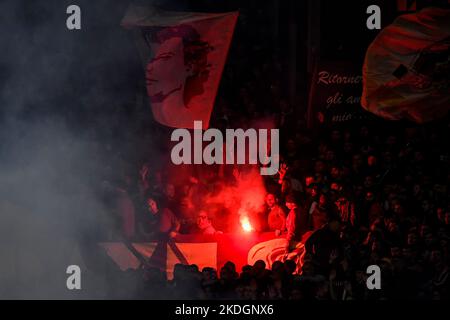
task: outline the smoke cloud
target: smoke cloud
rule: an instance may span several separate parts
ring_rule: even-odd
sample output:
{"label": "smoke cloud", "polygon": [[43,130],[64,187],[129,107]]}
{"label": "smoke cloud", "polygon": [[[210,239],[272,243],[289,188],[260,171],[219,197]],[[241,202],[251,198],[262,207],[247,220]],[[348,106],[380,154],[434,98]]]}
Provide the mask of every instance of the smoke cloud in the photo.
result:
{"label": "smoke cloud", "polygon": [[[139,133],[131,130],[135,113],[146,111],[137,110],[136,95],[139,84],[135,79],[139,79],[140,64],[131,39],[120,27],[119,23],[129,1],[100,1],[76,1],[82,9],[82,31],[69,31],[66,27],[66,9],[71,1],[2,1],[0,7],[0,34],[5,45],[0,56],[0,216],[0,298],[27,299],[105,297],[100,278],[96,284],[81,281],[86,290],[79,292],[69,291],[66,287],[66,268],[73,263],[85,270],[86,259],[83,244],[90,243],[103,232],[99,226],[108,226],[108,208],[103,207],[101,181],[119,175],[124,152],[120,147]],[[101,289],[97,292],[88,291],[89,286]],[[133,158],[133,150],[128,154]]]}

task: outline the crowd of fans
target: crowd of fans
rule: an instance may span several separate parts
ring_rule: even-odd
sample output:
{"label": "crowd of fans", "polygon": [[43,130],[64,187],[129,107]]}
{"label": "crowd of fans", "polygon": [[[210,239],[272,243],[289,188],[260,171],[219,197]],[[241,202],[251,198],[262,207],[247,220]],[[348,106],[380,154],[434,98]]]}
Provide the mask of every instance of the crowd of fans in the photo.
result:
{"label": "crowd of fans", "polygon": [[[292,260],[274,262],[271,267],[260,261],[237,270],[231,261],[217,271],[213,267],[201,270],[195,265],[176,265],[173,280],[168,281],[162,271],[149,267],[116,274],[110,290],[116,297],[192,299],[301,299],[334,300],[401,299],[448,299],[450,294],[449,259],[449,244],[450,234],[448,121],[425,125],[377,120],[354,122],[311,130],[306,129],[304,104],[295,105],[283,90],[284,65],[278,51],[247,40],[244,32],[236,32],[244,38],[235,40],[224,75],[211,122],[213,128],[246,128],[256,119],[270,119],[281,134],[281,166],[277,175],[264,177],[265,205],[253,218],[258,231],[274,232],[274,236],[286,236],[290,243],[303,241],[306,249],[300,274],[295,274],[296,266]],[[125,174],[106,199],[116,214],[115,233],[104,236],[109,239],[119,236],[130,239],[147,239],[163,235],[174,239],[178,233],[203,233],[232,232],[234,223],[225,200],[221,208],[210,209],[202,201],[205,195],[214,193],[225,185],[232,185],[243,168],[236,167],[214,166],[192,170],[186,176],[170,173],[161,163],[168,162],[147,160]],[[381,269],[381,290],[369,290],[366,285],[368,265],[378,265]],[[155,131],[151,133],[159,139],[164,135]],[[161,139],[162,144],[167,144],[167,140]]]}
{"label": "crowd of fans", "polygon": [[[295,209],[300,217],[296,231],[309,236],[304,238],[306,251],[300,274],[293,274],[292,261],[274,263],[269,271],[263,261],[237,271],[231,261],[218,272],[210,267],[200,271],[195,265],[188,266],[176,265],[173,280],[167,282],[160,271],[153,269],[135,271],[143,276],[141,292],[152,296],[152,292],[167,293],[165,297],[179,298],[320,299],[389,299],[402,298],[445,299],[449,297],[449,258],[450,214],[448,200],[448,186],[449,178],[446,142],[441,130],[448,130],[444,127],[410,127],[380,130],[363,126],[357,130],[331,130],[330,136],[317,140],[302,133],[293,135],[286,140],[279,174],[266,178],[266,209],[263,216],[267,223],[263,230],[270,230],[280,235],[286,227],[286,217]],[[154,195],[159,187],[166,200],[159,202],[165,204],[164,233],[181,232],[177,206],[187,198],[174,196],[180,192],[171,184],[158,184],[154,182],[148,186]],[[382,290],[368,290],[366,284],[368,265],[380,265],[382,277]],[[216,232],[206,211],[196,207],[196,225],[200,228],[207,218],[206,233]],[[219,177],[207,170],[210,179],[192,178],[192,185],[200,185],[204,188],[215,188]],[[149,209],[156,204],[150,196]],[[286,208],[285,203],[296,207]]]}

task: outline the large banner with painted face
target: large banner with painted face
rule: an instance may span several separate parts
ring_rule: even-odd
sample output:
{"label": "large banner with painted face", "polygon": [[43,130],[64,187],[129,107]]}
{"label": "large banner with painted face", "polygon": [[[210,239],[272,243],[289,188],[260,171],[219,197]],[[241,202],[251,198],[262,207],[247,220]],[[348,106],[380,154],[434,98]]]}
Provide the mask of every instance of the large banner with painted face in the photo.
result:
{"label": "large banner with painted face", "polygon": [[146,265],[158,268],[167,273],[168,279],[172,279],[174,266],[179,263],[188,265],[193,264],[197,265],[200,270],[205,267],[212,267],[218,270],[228,261],[235,263],[237,272],[241,270],[244,265],[252,265],[259,260],[263,260],[269,270],[275,261],[294,260],[297,264],[299,273],[301,267],[304,250],[304,244],[298,243],[295,249],[288,253],[285,252],[286,239],[282,237],[275,237],[273,233],[238,233],[234,234],[200,235],[178,235],[175,240],[167,241],[137,242],[133,243],[113,242],[98,243],[99,245],[121,270],[136,269]]}
{"label": "large banner with painted face", "polygon": [[155,120],[164,125],[171,127],[192,129],[195,121],[202,121],[204,129],[208,128],[210,117],[236,22],[238,16],[238,12],[217,13],[169,12],[150,7],[131,6],[122,21],[121,25],[134,31],[139,52],[144,62],[147,92]]}

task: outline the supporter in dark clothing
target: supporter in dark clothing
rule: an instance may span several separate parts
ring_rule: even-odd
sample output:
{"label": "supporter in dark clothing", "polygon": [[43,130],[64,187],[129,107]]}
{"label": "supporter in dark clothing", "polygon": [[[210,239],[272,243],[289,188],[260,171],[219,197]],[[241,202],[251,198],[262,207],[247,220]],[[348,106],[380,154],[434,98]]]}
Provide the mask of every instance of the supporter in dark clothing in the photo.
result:
{"label": "supporter in dark clothing", "polygon": [[165,208],[159,208],[158,203],[153,197],[149,197],[146,202],[147,206],[145,213],[143,215],[140,226],[141,237],[149,239],[151,238],[155,239],[162,238],[175,238],[179,230],[180,225],[176,217],[169,209]]}
{"label": "supporter in dark clothing", "polygon": [[341,252],[341,248],[339,235],[340,223],[338,220],[334,219],[328,223],[324,226],[313,233],[307,240],[305,244],[306,253],[312,254],[314,260],[317,264],[318,267],[317,270],[320,274],[327,275],[329,270],[330,257],[338,252]]}
{"label": "supporter in dark clothing", "polygon": [[320,228],[328,222],[333,212],[332,204],[329,203],[329,199],[326,195],[322,193],[319,197],[319,201],[314,203],[313,207],[311,208],[310,221],[311,229],[316,230]]}
{"label": "supporter in dark clothing", "polygon": [[307,177],[306,180],[306,194],[302,197],[302,201],[301,206],[303,211],[307,212],[310,215],[312,212],[313,208],[315,205],[314,203],[318,204],[319,196],[319,186],[315,183],[314,182],[314,178],[312,177]]}
{"label": "supporter in dark clothing", "polygon": [[162,204],[164,207],[170,210],[175,214],[178,215],[178,213],[180,209],[180,202],[176,195],[176,190],[174,185],[170,183],[165,183],[163,191],[164,201]]}
{"label": "supporter in dark clothing", "polygon": [[290,210],[286,219],[286,240],[288,241],[287,248],[288,251],[295,247],[296,243],[300,242],[302,240],[302,236],[308,231],[308,216],[306,212],[301,212],[301,211],[297,203],[297,201],[293,195],[288,195],[286,198],[286,207]]}

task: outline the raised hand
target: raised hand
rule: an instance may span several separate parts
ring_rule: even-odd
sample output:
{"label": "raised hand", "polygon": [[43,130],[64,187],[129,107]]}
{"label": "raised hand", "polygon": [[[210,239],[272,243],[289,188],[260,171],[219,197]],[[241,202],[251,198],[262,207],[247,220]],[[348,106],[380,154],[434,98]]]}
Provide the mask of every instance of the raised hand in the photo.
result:
{"label": "raised hand", "polygon": [[283,179],[286,174],[288,169],[289,169],[288,166],[284,163],[283,162],[280,166],[280,168],[278,172],[280,176],[280,179]]}
{"label": "raised hand", "polygon": [[146,181],[149,171],[148,165],[144,164],[141,169],[140,172],[140,176],[142,181]]}

